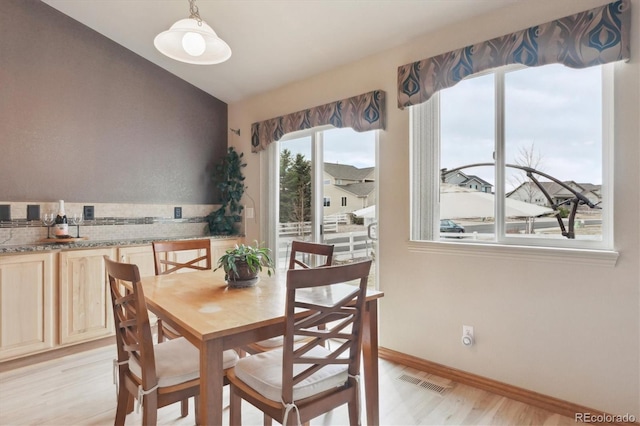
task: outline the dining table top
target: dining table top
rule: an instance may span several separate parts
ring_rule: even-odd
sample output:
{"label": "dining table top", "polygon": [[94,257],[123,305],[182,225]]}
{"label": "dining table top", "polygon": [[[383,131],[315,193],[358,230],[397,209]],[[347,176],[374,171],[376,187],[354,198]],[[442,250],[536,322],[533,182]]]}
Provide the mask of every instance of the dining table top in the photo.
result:
{"label": "dining table top", "polygon": [[[254,287],[231,288],[224,279],[224,270],[214,271],[208,270],[191,272],[145,277],[141,279],[146,300],[149,308],[161,317],[170,317],[179,327],[198,340],[203,341],[237,334],[256,327],[282,323],[285,313],[286,271],[276,272],[271,276],[261,275]],[[316,303],[324,297],[328,303],[334,302],[354,290],[354,286],[347,284],[332,285],[330,290],[321,288],[298,291],[298,297],[313,299]],[[367,291],[367,300],[377,299],[383,296],[383,292],[371,289]]]}

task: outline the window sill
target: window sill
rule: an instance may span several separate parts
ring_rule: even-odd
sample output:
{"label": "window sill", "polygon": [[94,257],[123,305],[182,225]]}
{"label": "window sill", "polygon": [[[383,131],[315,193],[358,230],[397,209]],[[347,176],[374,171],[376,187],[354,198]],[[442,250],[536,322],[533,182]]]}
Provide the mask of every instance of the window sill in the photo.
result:
{"label": "window sill", "polygon": [[484,244],[438,241],[408,241],[408,250],[412,252],[452,255],[459,255],[488,258],[494,258],[520,260],[530,260],[561,263],[572,262],[598,266],[615,267],[619,255],[618,251],[608,250],[576,249],[570,248],[536,247],[494,244]]}

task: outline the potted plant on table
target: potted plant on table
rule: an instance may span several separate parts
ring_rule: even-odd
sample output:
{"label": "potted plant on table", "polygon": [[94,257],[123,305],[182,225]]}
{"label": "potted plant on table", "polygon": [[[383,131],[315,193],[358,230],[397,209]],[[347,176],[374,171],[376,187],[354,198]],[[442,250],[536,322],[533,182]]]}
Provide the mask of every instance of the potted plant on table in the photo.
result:
{"label": "potted plant on table", "polygon": [[255,285],[258,281],[257,274],[265,268],[270,277],[276,266],[271,256],[270,249],[265,247],[260,247],[256,240],[255,245],[238,244],[233,248],[227,249],[225,253],[217,260],[217,266],[214,271],[222,268],[225,272],[225,278],[231,287],[246,287]]}

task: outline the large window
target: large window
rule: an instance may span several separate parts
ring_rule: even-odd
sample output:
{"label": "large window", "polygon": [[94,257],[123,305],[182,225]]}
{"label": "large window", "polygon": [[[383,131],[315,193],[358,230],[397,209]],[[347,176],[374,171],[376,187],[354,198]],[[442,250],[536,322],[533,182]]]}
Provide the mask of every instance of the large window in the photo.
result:
{"label": "large window", "polygon": [[412,107],[412,240],[419,240],[492,243],[583,248],[612,248],[612,202],[610,169],[612,142],[609,137],[607,113],[611,110],[608,65],[575,70],[558,64],[531,68],[509,66],[471,77],[438,93],[428,103]]}

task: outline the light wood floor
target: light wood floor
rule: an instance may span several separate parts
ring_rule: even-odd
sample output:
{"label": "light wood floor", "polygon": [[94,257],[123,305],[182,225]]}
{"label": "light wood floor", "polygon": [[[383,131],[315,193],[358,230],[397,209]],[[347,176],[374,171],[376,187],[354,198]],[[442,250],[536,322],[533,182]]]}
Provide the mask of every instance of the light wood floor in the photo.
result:
{"label": "light wood floor", "polygon": [[[0,373],[0,426],[34,425],[112,425],[115,413],[116,394],[112,379],[112,360],[116,354],[115,346],[111,345]],[[381,425],[575,425],[573,419],[561,416],[474,388],[422,373],[413,369],[380,360],[380,411]],[[189,417],[179,418],[179,403],[159,410],[158,425],[195,425],[192,404]],[[348,424],[346,406],[313,420],[311,425],[339,425]],[[243,424],[248,425],[262,425],[262,415],[247,403],[243,403]],[[425,379],[446,389],[442,395],[422,386]],[[140,425],[142,416],[134,412],[127,417],[127,425]],[[225,407],[223,422],[228,422],[228,407]],[[224,401],[228,405],[228,390],[225,388]],[[409,383],[414,377],[419,383]]]}

